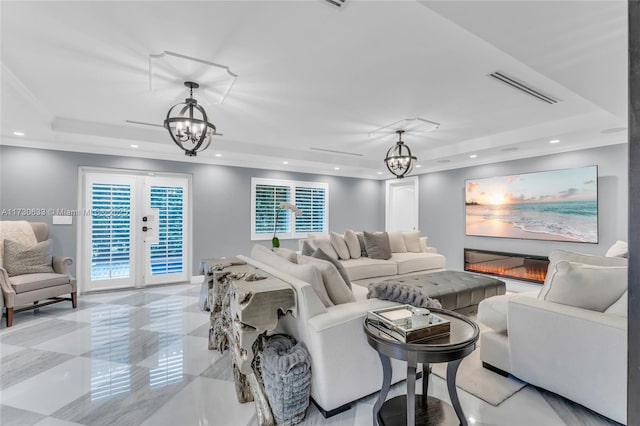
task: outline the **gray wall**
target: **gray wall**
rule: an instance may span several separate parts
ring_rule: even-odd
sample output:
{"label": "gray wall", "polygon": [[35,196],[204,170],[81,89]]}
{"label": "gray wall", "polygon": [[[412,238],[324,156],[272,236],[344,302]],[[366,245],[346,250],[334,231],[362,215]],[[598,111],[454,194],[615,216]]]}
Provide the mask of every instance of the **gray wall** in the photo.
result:
{"label": "gray wall", "polygon": [[[251,178],[256,177],[325,182],[329,183],[329,229],[342,232],[347,228],[381,230],[384,226],[384,189],[381,181],[286,172],[135,158],[0,146],[0,208],[54,208],[77,209],[78,185],[78,170],[80,166],[90,166],[110,168],[191,174],[193,179],[193,271],[196,275],[200,259],[249,253],[254,243],[250,239]],[[76,257],[77,217],[72,226],[52,225],[50,233],[54,243],[54,252]],[[23,220],[51,222],[51,216],[39,217],[15,217],[3,216],[1,220]],[[297,249],[297,240],[281,240],[282,247]],[[265,245],[270,246],[270,241],[261,241]]]}
{"label": "gray wall", "polygon": [[[427,174],[420,176],[419,188],[420,194],[420,228],[423,234],[429,236],[429,244],[447,257],[447,267],[451,269],[462,269],[464,265],[463,252],[464,247],[470,248],[521,253],[547,256],[552,249],[561,249],[601,255],[618,239],[627,241],[628,195],[628,157],[626,144],[611,146],[472,167]],[[488,177],[584,166],[598,165],[599,225],[599,244],[556,242],[499,238],[475,237],[465,237],[464,198],[465,179]]]}

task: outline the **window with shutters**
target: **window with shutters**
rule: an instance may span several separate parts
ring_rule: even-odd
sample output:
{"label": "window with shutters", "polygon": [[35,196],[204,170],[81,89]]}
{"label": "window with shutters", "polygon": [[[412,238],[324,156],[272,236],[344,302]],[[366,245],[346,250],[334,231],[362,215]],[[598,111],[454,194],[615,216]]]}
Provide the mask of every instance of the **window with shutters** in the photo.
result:
{"label": "window with shutters", "polygon": [[183,272],[183,236],[184,232],[183,225],[183,203],[184,191],[182,187],[176,186],[152,185],[150,189],[150,208],[158,210],[158,244],[150,245],[151,275],[178,273]]}
{"label": "window with shutters", "polygon": [[[274,230],[279,239],[296,238],[305,238],[309,232],[323,233],[328,231],[328,183],[323,183],[294,181],[256,178],[252,178],[252,203],[251,234],[253,240],[268,240],[274,236]],[[283,202],[293,204],[301,211],[301,215],[297,216],[287,209],[280,208]]]}

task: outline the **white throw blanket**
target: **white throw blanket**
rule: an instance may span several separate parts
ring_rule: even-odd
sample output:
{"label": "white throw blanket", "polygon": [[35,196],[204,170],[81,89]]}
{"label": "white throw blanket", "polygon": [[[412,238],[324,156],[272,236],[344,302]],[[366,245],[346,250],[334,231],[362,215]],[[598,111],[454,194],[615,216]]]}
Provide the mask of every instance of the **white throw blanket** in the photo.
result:
{"label": "white throw blanket", "polygon": [[0,221],[0,267],[3,267],[4,249],[4,240],[7,239],[20,243],[27,246],[32,246],[38,243],[34,232],[29,222],[27,221]]}

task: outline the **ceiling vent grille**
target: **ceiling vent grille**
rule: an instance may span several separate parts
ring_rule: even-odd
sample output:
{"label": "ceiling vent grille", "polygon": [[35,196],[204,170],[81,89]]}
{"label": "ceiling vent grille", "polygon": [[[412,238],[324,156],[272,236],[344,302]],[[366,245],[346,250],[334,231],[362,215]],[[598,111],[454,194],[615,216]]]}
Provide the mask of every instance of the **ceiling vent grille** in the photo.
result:
{"label": "ceiling vent grille", "polygon": [[358,156],[363,156],[363,154],[350,152],[335,150],[321,148],[313,147],[308,148],[311,150],[339,154],[343,155]]}
{"label": "ceiling vent grille", "polygon": [[340,8],[344,6],[347,0],[323,0],[327,3],[336,7]]}
{"label": "ceiling vent grille", "polygon": [[550,104],[555,104],[559,102],[559,100],[554,98],[535,89],[525,83],[498,71],[489,74],[489,76],[522,92],[537,99]]}

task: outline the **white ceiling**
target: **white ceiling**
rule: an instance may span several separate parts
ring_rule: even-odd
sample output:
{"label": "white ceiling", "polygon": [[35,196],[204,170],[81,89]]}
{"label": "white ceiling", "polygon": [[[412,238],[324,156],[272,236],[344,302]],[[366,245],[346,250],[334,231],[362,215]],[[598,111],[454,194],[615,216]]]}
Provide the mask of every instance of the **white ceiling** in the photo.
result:
{"label": "white ceiling", "polygon": [[[428,133],[408,132],[403,138],[419,158],[419,173],[627,142],[627,130],[602,134],[602,130],[627,127],[627,18],[625,1],[349,1],[340,10],[322,0],[260,1],[140,2],[59,2],[1,1],[1,144],[345,175],[372,178],[388,178],[382,159],[396,139],[392,128],[369,137],[371,131],[404,119],[419,117],[440,123],[439,128]],[[212,81],[204,69],[196,67],[175,68],[173,81],[163,80],[164,89],[149,91],[149,55],[168,51],[228,66],[238,77],[223,104],[214,102],[213,88],[206,85],[194,93],[221,134],[208,150],[191,159],[183,156],[163,129],[125,123],[129,120],[161,124],[170,106],[186,98],[185,79]],[[562,101],[552,106],[527,96],[486,76],[493,71],[505,72]],[[316,151],[311,147],[360,154],[345,155]],[[26,133],[22,137],[13,135],[14,130]]]}

